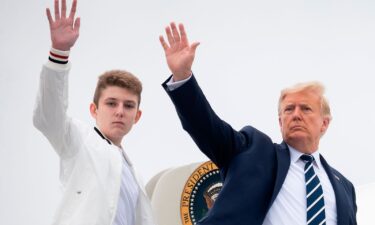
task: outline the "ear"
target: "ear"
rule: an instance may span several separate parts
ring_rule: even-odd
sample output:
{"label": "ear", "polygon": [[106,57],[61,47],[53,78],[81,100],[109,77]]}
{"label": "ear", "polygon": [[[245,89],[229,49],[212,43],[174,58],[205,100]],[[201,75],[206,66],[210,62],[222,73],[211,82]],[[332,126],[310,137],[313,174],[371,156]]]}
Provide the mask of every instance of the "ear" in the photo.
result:
{"label": "ear", "polygon": [[97,108],[95,104],[96,103],[91,103],[90,106],[90,113],[92,117],[96,119],[97,115]]}
{"label": "ear", "polygon": [[321,133],[324,134],[328,128],[328,127],[330,123],[330,118],[328,116],[324,116],[323,119],[321,130]]}
{"label": "ear", "polygon": [[135,122],[133,123],[137,123],[139,120],[142,114],[142,111],[138,109],[135,119]]}

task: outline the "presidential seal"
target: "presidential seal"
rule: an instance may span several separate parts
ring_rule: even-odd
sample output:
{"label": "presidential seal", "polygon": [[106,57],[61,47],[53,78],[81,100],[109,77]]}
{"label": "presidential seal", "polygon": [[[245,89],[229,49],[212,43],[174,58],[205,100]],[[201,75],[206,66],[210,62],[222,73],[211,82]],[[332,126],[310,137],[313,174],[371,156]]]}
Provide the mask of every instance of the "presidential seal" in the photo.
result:
{"label": "presidential seal", "polygon": [[180,209],[182,224],[185,225],[195,225],[199,220],[205,216],[208,211],[213,205],[222,187],[222,183],[218,168],[213,162],[209,161],[200,165],[191,175],[188,179],[184,187],[181,197]]}

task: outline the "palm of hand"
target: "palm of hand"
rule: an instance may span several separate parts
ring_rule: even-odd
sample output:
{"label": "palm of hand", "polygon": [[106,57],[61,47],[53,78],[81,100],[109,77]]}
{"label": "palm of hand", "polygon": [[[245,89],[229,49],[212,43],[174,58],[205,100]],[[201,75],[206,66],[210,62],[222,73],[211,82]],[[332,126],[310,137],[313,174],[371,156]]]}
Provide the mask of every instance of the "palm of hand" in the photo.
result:
{"label": "palm of hand", "polygon": [[192,63],[194,59],[194,53],[188,45],[177,45],[172,47],[166,51],[166,56],[168,65],[171,71],[176,75],[180,74],[185,75],[187,75],[184,73],[191,73],[190,69],[192,65]]}
{"label": "palm of hand", "polygon": [[69,50],[74,44],[78,38],[79,34],[78,30],[74,29],[73,28],[73,22],[72,20],[68,18],[69,19],[61,19],[56,21],[51,24],[51,37],[54,49],[55,48],[61,50]]}
{"label": "palm of hand", "polygon": [[165,52],[167,63],[169,68],[173,74],[173,79],[177,81],[182,80],[188,78],[191,74],[191,67],[194,60],[195,53],[196,49],[200,42],[195,42],[192,44],[190,46],[188,40],[183,24],[179,24],[179,28],[172,22],[170,26],[166,27],[166,32],[168,43],[165,41],[163,36],[159,36],[159,40]]}
{"label": "palm of hand", "polygon": [[79,34],[80,22],[80,18],[75,19],[75,15],[77,4],[77,0],[73,0],[72,6],[68,18],[66,15],[66,0],[61,0],[61,11],[60,9],[58,0],[55,0],[54,4],[55,14],[55,19],[52,18],[51,11],[47,8],[46,12],[50,27],[51,37],[52,43],[52,47],[56,49],[65,51],[69,50],[74,44],[78,38]]}

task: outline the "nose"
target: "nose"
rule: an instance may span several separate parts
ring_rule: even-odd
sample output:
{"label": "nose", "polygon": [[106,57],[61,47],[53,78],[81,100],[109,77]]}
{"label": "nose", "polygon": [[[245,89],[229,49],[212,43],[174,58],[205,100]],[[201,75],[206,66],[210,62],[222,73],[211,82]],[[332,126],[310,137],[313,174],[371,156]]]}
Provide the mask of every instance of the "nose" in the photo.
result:
{"label": "nose", "polygon": [[115,114],[117,117],[123,117],[124,115],[124,107],[120,104],[119,104],[116,109]]}
{"label": "nose", "polygon": [[293,116],[293,120],[300,120],[301,118],[301,111],[299,107],[295,107],[295,108],[292,115]]}

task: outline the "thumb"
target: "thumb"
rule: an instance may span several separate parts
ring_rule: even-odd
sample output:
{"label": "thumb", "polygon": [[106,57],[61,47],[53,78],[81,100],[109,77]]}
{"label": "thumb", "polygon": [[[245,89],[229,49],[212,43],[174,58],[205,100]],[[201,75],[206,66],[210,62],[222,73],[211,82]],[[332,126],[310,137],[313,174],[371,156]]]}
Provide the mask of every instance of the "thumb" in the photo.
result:
{"label": "thumb", "polygon": [[77,18],[76,19],[74,23],[74,31],[78,33],[79,33],[80,23],[80,18],[79,17]]}
{"label": "thumb", "polygon": [[191,44],[191,50],[194,55],[197,48],[200,44],[199,42],[195,42]]}

